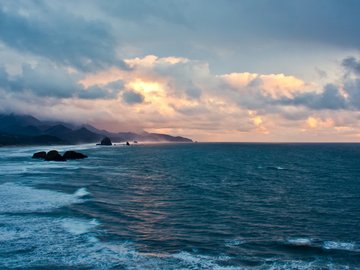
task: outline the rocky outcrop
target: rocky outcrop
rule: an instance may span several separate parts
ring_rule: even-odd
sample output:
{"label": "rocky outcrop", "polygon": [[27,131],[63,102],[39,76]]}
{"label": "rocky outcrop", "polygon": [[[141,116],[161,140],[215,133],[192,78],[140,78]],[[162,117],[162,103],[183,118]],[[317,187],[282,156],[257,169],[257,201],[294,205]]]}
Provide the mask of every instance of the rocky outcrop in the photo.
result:
{"label": "rocky outcrop", "polygon": [[41,152],[34,153],[32,157],[32,158],[37,159],[45,159],[46,155],[46,152],[45,151],[41,151]]}
{"label": "rocky outcrop", "polygon": [[58,151],[54,150],[49,151],[46,155],[45,160],[48,161],[66,161],[66,159],[62,156],[60,155]]}
{"label": "rocky outcrop", "polygon": [[67,160],[82,159],[87,158],[87,156],[81,153],[74,151],[66,151],[63,156],[63,158],[65,158]]}
{"label": "rocky outcrop", "polygon": [[112,145],[112,143],[109,137],[106,137],[102,139],[100,145]]}
{"label": "rocky outcrop", "polygon": [[64,161],[69,160],[82,159],[87,158],[87,156],[81,153],[74,151],[66,151],[63,156],[57,151],[56,150],[52,150],[47,153],[44,151],[38,152],[33,154],[32,158],[39,159],[43,159],[47,161]]}

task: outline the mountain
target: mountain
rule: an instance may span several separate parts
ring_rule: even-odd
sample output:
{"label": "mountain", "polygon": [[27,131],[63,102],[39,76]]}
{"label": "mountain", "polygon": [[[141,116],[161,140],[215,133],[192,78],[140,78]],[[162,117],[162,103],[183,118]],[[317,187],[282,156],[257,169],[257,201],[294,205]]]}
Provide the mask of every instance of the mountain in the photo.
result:
{"label": "mountain", "polygon": [[63,141],[57,137],[49,135],[31,136],[16,135],[10,134],[1,134],[0,132],[0,146],[13,145],[62,145],[67,143]]}
{"label": "mountain", "polygon": [[69,133],[73,131],[73,130],[61,124],[57,124],[57,125],[50,127],[45,130],[44,129],[44,133],[55,136],[61,136],[61,137],[65,136]]}
{"label": "mountain", "polygon": [[27,126],[37,126],[41,125],[42,122],[35,118],[35,117],[27,115],[20,115],[11,114],[7,115],[0,115],[0,130],[7,127],[17,125],[15,126],[20,126],[24,127]]}
{"label": "mountain", "polygon": [[92,132],[84,127],[82,127],[82,128],[74,130],[68,133],[65,137],[67,140],[74,144],[84,143],[99,142],[104,136],[103,134],[99,134]]}
{"label": "mountain", "polygon": [[176,137],[165,134],[143,132],[139,134],[131,132],[120,132],[116,133],[98,129],[90,125],[86,124],[80,126],[76,126],[72,124],[56,121],[41,121],[32,116],[26,115],[20,115],[11,114],[7,115],[0,115],[0,146],[5,145],[37,145],[45,144],[49,145],[54,144],[69,144],[92,143],[99,142],[105,135],[115,142],[135,141],[144,142],[192,142],[192,140],[190,139],[178,136]]}

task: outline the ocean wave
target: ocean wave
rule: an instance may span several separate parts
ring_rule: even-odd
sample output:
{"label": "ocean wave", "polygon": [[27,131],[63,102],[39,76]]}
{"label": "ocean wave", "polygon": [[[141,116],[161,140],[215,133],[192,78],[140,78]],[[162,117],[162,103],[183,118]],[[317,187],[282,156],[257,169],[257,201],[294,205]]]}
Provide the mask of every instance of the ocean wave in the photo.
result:
{"label": "ocean wave", "polygon": [[172,257],[179,260],[179,265],[183,266],[181,267],[186,267],[186,269],[231,269],[233,268],[222,267],[217,263],[220,261],[225,261],[229,259],[229,257],[225,256],[216,257],[214,256],[209,256],[198,254],[192,254],[188,252],[182,252],[172,255]]}
{"label": "ocean wave", "polygon": [[73,170],[82,169],[93,169],[93,167],[85,166],[78,163],[76,164],[72,162],[46,162],[37,160],[35,161],[21,162],[17,162],[0,164],[0,176],[17,175],[22,175],[26,173],[31,174],[43,174],[51,172],[53,174],[65,174],[64,169],[69,173],[73,173]]}
{"label": "ocean wave", "polygon": [[286,170],[286,168],[279,166],[267,166],[266,169],[271,170]]}
{"label": "ocean wave", "polygon": [[230,247],[234,247],[242,245],[246,243],[246,241],[241,239],[232,239],[234,240],[229,240],[225,242],[225,246]]}
{"label": "ocean wave", "polygon": [[336,250],[353,251],[357,251],[359,250],[359,246],[354,242],[348,242],[328,241],[322,241],[318,240],[316,241],[310,238],[304,238],[288,238],[286,242],[291,245],[296,246],[304,246],[316,248],[319,248],[327,250]]}
{"label": "ocean wave", "polygon": [[325,241],[323,244],[323,248],[327,250],[340,250],[353,251],[357,251],[358,249],[358,247],[356,243],[352,242],[345,242],[329,241]]}
{"label": "ocean wave", "polygon": [[0,226],[0,252],[7,255],[0,260],[0,268],[35,268],[39,267],[46,268],[54,265],[67,268],[114,269],[176,269],[183,270],[187,269],[200,270],[206,269],[219,270],[266,270],[305,269],[309,270],[322,269],[360,269],[319,260],[310,261],[270,259],[260,262],[257,266],[231,265],[231,257],[224,255],[206,255],[193,252],[181,251],[175,254],[161,253],[146,253],[137,251],[131,242],[102,242],[97,237],[101,232],[98,228],[99,222],[94,219],[40,217],[0,215],[2,226]]}
{"label": "ocean wave", "polygon": [[41,189],[37,189],[32,187],[20,185],[13,183],[5,183],[0,185],[0,214],[9,213],[17,213],[40,212],[46,212],[51,210],[69,205],[83,202],[82,197],[89,194],[86,189],[82,188],[77,191],[73,194],[68,194],[55,191],[45,190]]}
{"label": "ocean wave", "polygon": [[305,238],[299,237],[301,238],[288,238],[287,241],[288,244],[299,246],[310,246],[312,245],[312,241],[314,241],[310,238]]}
{"label": "ocean wave", "polygon": [[97,221],[74,218],[66,218],[68,219],[45,217],[17,216],[11,216],[1,215],[0,238],[0,254],[6,254],[0,261],[0,268],[19,268],[23,269],[40,267],[45,268],[55,265],[59,267],[83,267],[99,269],[107,269],[115,265],[113,261],[115,255],[111,256],[104,254],[104,248],[96,238],[96,231]]}
{"label": "ocean wave", "polygon": [[95,219],[93,219],[90,221],[79,220],[79,219],[68,218],[62,220],[62,226],[69,232],[76,235],[84,234],[89,232],[96,227],[99,226],[99,222]]}
{"label": "ocean wave", "polygon": [[76,197],[81,197],[79,198],[87,196],[91,194],[87,189],[83,187],[83,188],[78,189],[74,194]]}

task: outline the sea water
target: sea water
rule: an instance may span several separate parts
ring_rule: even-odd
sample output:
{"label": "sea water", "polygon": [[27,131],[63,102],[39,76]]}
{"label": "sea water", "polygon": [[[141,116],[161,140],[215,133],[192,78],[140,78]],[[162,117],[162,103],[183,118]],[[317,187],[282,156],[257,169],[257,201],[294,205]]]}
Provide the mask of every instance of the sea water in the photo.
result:
{"label": "sea water", "polygon": [[47,147],[14,147],[0,148],[0,269],[198,269],[360,269],[360,144],[261,144],[200,143],[196,144],[168,144],[101,147],[90,145],[58,147],[61,152],[69,149],[78,150],[89,156],[86,160],[59,162],[49,162],[31,159],[32,154],[39,150],[51,150]]}

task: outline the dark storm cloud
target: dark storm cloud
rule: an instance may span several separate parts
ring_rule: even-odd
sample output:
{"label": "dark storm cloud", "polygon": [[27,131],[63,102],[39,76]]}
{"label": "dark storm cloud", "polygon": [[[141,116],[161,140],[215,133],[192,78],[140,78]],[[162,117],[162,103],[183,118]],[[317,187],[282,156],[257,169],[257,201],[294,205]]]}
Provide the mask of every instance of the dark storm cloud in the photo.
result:
{"label": "dark storm cloud", "polygon": [[[251,38],[265,40],[274,39],[325,43],[353,48],[360,48],[360,37],[354,30],[360,28],[360,2],[356,0],[315,0],[277,0],[273,1],[265,0],[248,0],[236,1],[232,0],[216,1],[199,0],[195,1],[190,0],[176,1],[163,0],[151,1],[138,1],[122,0],[113,4],[105,1],[101,2],[93,1],[92,3],[99,6],[111,17],[131,21],[135,24],[146,26],[157,39],[162,36],[163,40],[171,37],[169,41],[174,39],[180,43],[178,49],[182,52],[181,44],[188,39],[194,42],[202,41],[206,43],[210,40],[215,44],[238,42],[246,42],[243,38]],[[158,25],[160,29],[152,29],[153,25]],[[170,27],[173,31],[168,31]]]}
{"label": "dark storm cloud", "polygon": [[188,5],[187,1],[174,1],[154,0],[150,1],[144,0],[139,0],[135,1],[131,0],[122,0],[120,1],[111,2],[107,1],[93,1],[93,3],[98,4],[102,8],[109,14],[115,17],[119,17],[130,20],[138,22],[148,22],[154,20],[159,20],[169,22],[176,24],[186,24],[185,14],[184,10]]}
{"label": "dark storm cloud", "polygon": [[[86,20],[82,17],[73,15],[65,10],[54,10],[51,6],[51,2],[31,1],[27,2],[19,1],[14,1],[11,5],[4,5],[0,10],[0,40],[8,46],[22,52],[26,52],[48,58],[58,63],[75,67],[84,70],[90,70],[97,69],[112,64],[122,65],[121,61],[117,61],[115,55],[115,49],[116,41],[109,30],[109,26],[102,21],[95,21]],[[6,4],[10,2],[4,2]]]}
{"label": "dark storm cloud", "polygon": [[23,52],[28,52],[45,57],[57,62],[86,70],[100,69],[105,66],[112,65],[126,66],[116,57],[117,46],[124,44],[140,49],[142,53],[162,55],[180,55],[197,59],[205,57],[216,58],[211,50],[225,48],[234,50],[254,47],[276,40],[280,42],[295,41],[335,45],[350,48],[360,48],[360,38],[355,29],[360,29],[360,2],[356,0],[296,0],[292,1],[284,0],[269,1],[265,0],[244,0],[240,1],[228,0],[221,1],[191,0],[180,0],[132,1],[128,0],[110,1],[69,1],[65,3],[46,1],[0,1],[0,40],[8,46]]}

